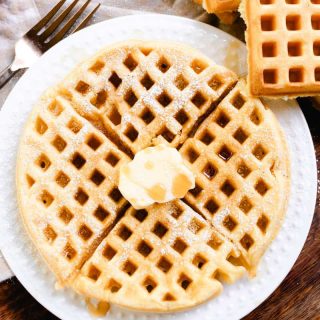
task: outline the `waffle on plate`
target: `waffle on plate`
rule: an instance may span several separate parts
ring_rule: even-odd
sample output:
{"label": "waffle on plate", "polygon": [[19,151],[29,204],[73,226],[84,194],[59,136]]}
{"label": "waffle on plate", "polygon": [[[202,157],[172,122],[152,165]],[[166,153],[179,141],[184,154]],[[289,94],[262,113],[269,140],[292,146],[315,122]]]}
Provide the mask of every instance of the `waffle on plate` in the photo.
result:
{"label": "waffle on plate", "polygon": [[[32,111],[22,135],[17,161],[17,184],[18,200],[22,218],[29,235],[61,285],[71,287],[87,297],[93,297],[141,311],[172,311],[190,308],[220,293],[224,282],[233,283],[247,271],[253,275],[261,257],[278,231],[285,212],[289,190],[289,169],[288,152],[282,131],[272,113],[260,100],[249,98],[243,79],[239,81],[233,72],[217,65],[197,51],[179,44],[163,42],[127,41],[106,48],[82,63],[56,86],[47,90]],[[151,206],[141,210],[134,210],[118,189],[119,168],[130,161],[138,151],[158,143],[165,143],[179,150],[185,162],[196,177],[196,187],[189,192],[184,199]]]}

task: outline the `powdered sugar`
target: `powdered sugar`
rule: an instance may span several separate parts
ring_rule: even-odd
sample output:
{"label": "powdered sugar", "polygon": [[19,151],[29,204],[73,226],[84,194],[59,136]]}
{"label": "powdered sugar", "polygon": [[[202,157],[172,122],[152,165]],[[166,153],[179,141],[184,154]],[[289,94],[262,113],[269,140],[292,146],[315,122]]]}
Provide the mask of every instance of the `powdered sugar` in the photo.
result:
{"label": "powdered sugar", "polygon": [[[30,292],[48,308],[62,318],[89,318],[87,312],[79,300],[67,291],[56,293],[53,287],[53,280],[47,269],[36,257],[36,253],[20,227],[20,221],[16,214],[16,206],[14,202],[14,191],[7,188],[14,185],[14,164],[19,131],[32,105],[42,89],[49,84],[45,84],[51,66],[60,67],[59,71],[53,73],[59,78],[65,71],[67,65],[61,64],[59,53],[65,55],[69,48],[68,41],[77,42],[81,45],[95,50],[107,41],[111,42],[123,39],[124,34],[128,37],[137,37],[136,30],[143,36],[151,38],[158,37],[184,41],[200,48],[218,62],[223,62],[224,46],[229,40],[218,40],[227,37],[214,29],[202,25],[196,26],[194,21],[180,20],[176,17],[144,16],[144,18],[131,17],[121,18],[117,24],[117,19],[104,23],[102,27],[98,25],[75,35],[62,44],[55,47],[53,53],[48,52],[42,64],[39,64],[39,73],[27,73],[18,86],[2,112],[0,131],[3,143],[0,147],[0,162],[5,174],[0,178],[1,192],[0,202],[1,206],[2,231],[0,235],[3,252],[16,274]],[[168,314],[129,314],[134,318],[147,318],[158,319],[162,318],[179,319],[192,317],[210,320],[214,314],[215,319],[239,319],[252,309],[271,293],[287,273],[298,254],[305,239],[312,216],[314,199],[313,185],[314,177],[313,151],[307,127],[294,102],[284,105],[276,100],[273,108],[282,122],[293,150],[297,150],[292,154],[293,172],[292,196],[287,220],[284,225],[279,236],[264,260],[260,272],[255,280],[242,282],[226,288],[221,297],[186,313]],[[128,317],[129,313],[114,307],[108,316],[112,319],[120,319]],[[39,82],[39,88],[30,84],[42,77],[44,85]],[[13,102],[13,96],[22,98]],[[299,167],[304,171],[300,176]],[[153,29],[154,21],[158,22]]]}

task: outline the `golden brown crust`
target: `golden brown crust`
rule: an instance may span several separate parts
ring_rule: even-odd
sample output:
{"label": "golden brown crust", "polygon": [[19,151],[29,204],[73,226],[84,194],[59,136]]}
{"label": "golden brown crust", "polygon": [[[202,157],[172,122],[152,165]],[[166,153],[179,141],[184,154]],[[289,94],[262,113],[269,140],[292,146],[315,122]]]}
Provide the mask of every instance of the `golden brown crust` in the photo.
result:
{"label": "golden brown crust", "polygon": [[247,25],[246,35],[248,50],[248,64],[249,68],[248,79],[248,83],[251,96],[264,96],[274,98],[293,98],[301,96],[314,96],[319,94],[320,88],[320,72],[318,59],[320,47],[317,41],[317,29],[316,14],[319,12],[318,5],[312,4],[307,0],[303,0],[294,4],[288,3],[284,1],[267,4],[263,4],[258,1],[243,0],[240,9]]}
{"label": "golden brown crust", "polygon": [[[237,81],[236,75],[231,71],[214,63],[209,59],[197,51],[177,43],[159,42],[127,41],[104,49],[81,65],[66,78],[63,85],[71,96],[73,105],[76,111],[91,122],[101,121],[106,132],[116,135],[117,140],[133,154],[149,145],[151,140],[155,138],[176,147],[183,142],[198,120],[212,109],[213,105],[217,105]],[[76,89],[79,83],[87,87],[86,93]],[[220,81],[217,87],[210,86],[211,81]],[[104,66],[95,73],[87,70],[93,70],[100,65]]]}
{"label": "golden brown crust", "polygon": [[[36,247],[56,276],[60,285],[71,286],[78,292],[137,310],[164,311],[182,310],[203,302],[219,293],[222,288],[220,276],[229,283],[237,280],[246,268],[253,273],[263,253],[278,231],[284,214],[289,191],[288,154],[282,132],[271,111],[265,109],[260,100],[250,99],[243,81],[238,82],[235,73],[215,64],[209,59],[193,49],[178,44],[162,42],[131,41],[107,47],[81,64],[62,82],[45,93],[34,108],[22,136],[17,161],[17,187],[19,207],[24,224]],[[211,218],[199,203],[192,200],[190,194],[185,198],[197,212],[180,201],[148,208],[150,217],[143,223],[132,217],[133,211],[117,189],[119,166],[130,161],[136,152],[150,145],[164,142],[178,148],[187,160],[189,156],[187,148],[192,146],[209,155],[215,151],[207,148],[201,139],[211,122],[215,122],[216,141],[224,142],[239,153],[233,159],[244,159],[250,148],[251,184],[263,179],[270,189],[262,201],[265,211],[258,210],[261,206],[257,199],[260,186],[252,190],[255,213],[240,221],[237,232],[228,232]],[[245,181],[229,166],[225,166],[220,160],[215,163],[221,173],[215,184],[208,183],[206,193],[221,187],[225,210],[229,205],[234,215]],[[115,265],[101,253],[110,240],[120,253],[125,250],[126,244],[137,245],[144,240],[145,231],[155,241],[154,254],[146,258],[135,248],[125,259],[133,258],[140,271],[132,278],[129,274],[132,266]],[[174,235],[190,234],[186,255],[177,253],[171,247]],[[173,271],[161,272],[168,264],[156,268],[158,256],[164,253],[163,248],[168,248]],[[157,240],[151,225],[161,218],[168,231],[168,236]],[[121,240],[117,233],[125,220],[134,235],[128,242]],[[247,133],[246,149],[242,147],[234,134],[240,125]],[[189,226],[195,216],[203,227],[198,235],[191,235]],[[175,219],[167,212],[178,206],[182,208],[184,220]],[[158,286],[149,294],[144,282],[149,274]],[[209,234],[213,234],[223,244],[210,248],[207,244]],[[242,239],[246,233],[256,242],[246,251]],[[223,187],[225,177],[232,183],[237,197],[226,196],[230,191],[230,184]],[[183,288],[181,274],[192,280],[189,289]],[[121,290],[112,293],[111,273],[114,281],[121,284]],[[269,151],[263,160],[253,158],[252,153],[261,154],[261,149]],[[265,221],[257,222],[264,212],[264,217],[268,219],[268,227],[262,237]],[[202,167],[192,165],[200,182]],[[200,267],[195,268],[193,261],[201,252]],[[243,101],[233,100],[240,91]],[[272,203],[265,200],[273,197]]]}
{"label": "golden brown crust", "polygon": [[[59,283],[64,286],[71,280],[92,250],[97,246],[97,242],[113,222],[126,202],[123,198],[116,202],[107,194],[117,187],[118,171],[103,159],[111,154],[119,160],[116,166],[129,161],[128,157],[124,154],[98,130],[76,113],[67,101],[58,95],[54,88],[44,94],[30,116],[21,139],[19,150],[17,166],[17,183],[18,201],[22,219],[31,238],[57,277]],[[100,193],[107,196],[102,197],[96,193],[96,185],[91,177],[95,169],[103,175],[105,180],[99,186]],[[100,215],[96,215],[96,210],[100,205],[105,211],[105,217],[100,209]],[[89,145],[100,144],[98,150],[93,150]]]}
{"label": "golden brown crust", "polygon": [[233,241],[241,252],[249,270],[253,275],[264,252],[279,231],[286,209],[290,188],[290,174],[288,150],[285,142],[284,135],[273,113],[258,99],[252,99],[248,95],[245,81],[241,80],[197,130],[195,137],[187,140],[180,150],[183,157],[188,160],[193,171],[197,173],[196,184],[196,189],[189,192],[186,197],[189,204],[209,220],[217,230]]}
{"label": "golden brown crust", "polygon": [[205,301],[219,294],[222,289],[222,280],[230,283],[234,282],[244,274],[245,269],[230,262],[230,257],[236,259],[239,255],[233,244],[214,230],[206,221],[180,200],[162,204],[154,205],[144,210],[136,210],[130,208],[112,231],[101,244],[91,258],[87,261],[73,285],[76,291],[100,300],[105,300],[123,307],[142,311],[163,312],[185,310]]}

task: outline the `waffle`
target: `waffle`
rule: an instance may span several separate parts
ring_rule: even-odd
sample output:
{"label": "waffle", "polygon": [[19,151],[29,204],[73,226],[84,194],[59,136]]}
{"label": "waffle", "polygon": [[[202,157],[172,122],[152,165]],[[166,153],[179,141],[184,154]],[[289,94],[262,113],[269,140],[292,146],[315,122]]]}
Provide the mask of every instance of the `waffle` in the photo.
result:
{"label": "waffle", "polygon": [[181,154],[189,163],[193,171],[197,173],[196,180],[196,187],[186,195],[186,200],[193,208],[207,219],[222,234],[232,241],[239,249],[249,271],[253,275],[262,255],[279,230],[285,212],[289,190],[289,170],[288,153],[282,132],[272,112],[268,109],[257,99],[249,98],[245,83],[242,79],[200,127],[193,138],[188,139],[180,150]]}
{"label": "waffle", "polygon": [[67,101],[60,97],[52,90],[44,95],[29,119],[21,142],[18,158],[17,174],[18,198],[21,212],[25,226],[39,251],[55,274],[60,285],[64,285],[71,281],[77,270],[91,253],[111,226],[126,203],[117,188],[118,172],[118,167],[129,161],[129,157],[124,154],[99,131],[76,113]]}
{"label": "waffle", "polygon": [[[34,108],[22,136],[17,161],[17,188],[19,208],[26,228],[36,247],[56,276],[60,286],[67,286],[86,296],[100,299],[137,310],[152,311],[173,311],[187,309],[219,294],[223,287],[222,282],[232,283],[242,276],[245,270],[253,274],[264,251],[276,234],[281,224],[288,194],[288,153],[282,133],[272,113],[257,99],[249,99],[244,81],[239,82],[234,73],[215,64],[197,52],[177,44],[157,42],[129,41],[106,48],[80,65],[63,80],[44,94]],[[190,191],[184,199],[152,206],[145,210],[135,211],[118,191],[119,168],[130,161],[139,150],[163,142],[177,148],[196,177],[196,188]]]}
{"label": "waffle", "polygon": [[238,8],[241,1],[239,0],[194,0],[198,3],[201,4],[208,13],[222,13],[236,11]]}
{"label": "waffle", "polygon": [[106,48],[100,52],[88,61],[80,65],[63,83],[65,95],[70,97],[71,101],[78,113],[99,127],[103,126],[105,131],[114,136],[116,140],[121,141],[121,145],[132,154],[149,146],[153,139],[168,143],[175,148],[184,141],[201,117],[209,114],[236,82],[236,75],[223,67],[218,66],[210,60],[197,52],[183,46],[160,42],[147,42],[131,41]]}
{"label": "waffle", "polygon": [[239,6],[240,2],[240,0],[193,0],[197,3],[203,6],[204,9],[209,13],[213,13],[220,19],[222,23],[227,24],[231,24],[236,20],[237,16],[238,16],[236,12]]}
{"label": "waffle", "polygon": [[237,263],[239,255],[233,244],[217,232],[200,216],[180,200],[169,203],[154,205],[145,210],[128,209],[124,216],[101,244],[90,259],[86,262],[74,284],[74,290],[97,299],[108,301],[127,308],[148,311],[169,311],[189,308],[219,294],[222,289],[221,281],[232,283],[242,276],[245,269]]}
{"label": "waffle", "polygon": [[320,38],[319,34],[320,26],[320,2],[311,0],[289,1],[248,1],[243,2],[242,7],[243,15],[247,24],[247,39],[249,72],[248,79],[251,95],[256,96],[285,97],[309,96],[318,95],[320,90]]}

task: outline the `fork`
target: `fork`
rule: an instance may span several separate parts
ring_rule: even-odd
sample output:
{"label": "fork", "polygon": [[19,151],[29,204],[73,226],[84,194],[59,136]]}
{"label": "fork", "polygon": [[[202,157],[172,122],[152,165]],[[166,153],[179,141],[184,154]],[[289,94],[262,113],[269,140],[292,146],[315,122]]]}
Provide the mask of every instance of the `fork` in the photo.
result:
{"label": "fork", "polygon": [[[41,55],[66,36],[67,33],[77,21],[91,1],[92,0],[87,0],[69,19],[61,29],[54,35],[50,39],[50,37],[62,24],[65,19],[78,2],[80,0],[75,0],[52,21],[50,25],[46,26],[57,13],[66,1],[67,0],[60,0],[53,8],[21,38],[15,43],[15,56],[12,63],[0,73],[0,89],[20,70],[29,68]],[[99,2],[95,7],[79,24],[72,33],[73,33],[83,28],[98,9],[100,5]],[[42,31],[45,26],[46,28]]]}

